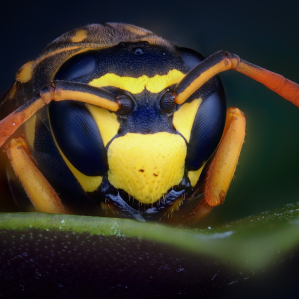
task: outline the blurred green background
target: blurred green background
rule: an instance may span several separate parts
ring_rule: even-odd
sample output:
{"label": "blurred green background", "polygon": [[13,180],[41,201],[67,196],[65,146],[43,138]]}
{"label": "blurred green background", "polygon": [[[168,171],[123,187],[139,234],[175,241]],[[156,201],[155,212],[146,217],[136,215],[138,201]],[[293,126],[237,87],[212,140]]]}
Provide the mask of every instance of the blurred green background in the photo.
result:
{"label": "blurred green background", "polygon": [[[1,29],[0,82],[0,91],[2,95],[12,82],[18,69],[26,62],[35,59],[46,45],[64,32],[87,24],[107,22],[125,22],[146,28],[181,46],[192,48],[206,56],[221,49],[235,53],[246,60],[281,74],[294,81],[299,82],[299,61],[298,57],[299,45],[299,21],[298,14],[299,2],[294,0],[278,1],[239,1],[235,0],[221,1],[171,1],[165,0],[155,1],[96,1],[33,1],[7,1],[1,5],[0,18]],[[231,71],[221,75],[227,96],[228,106],[238,107],[245,113],[247,121],[246,139],[242,151],[238,166],[224,205],[217,207],[207,219],[202,222],[201,227],[213,226],[261,212],[279,207],[285,204],[298,201],[299,182],[299,159],[297,155],[299,148],[299,140],[297,130],[299,126],[299,109],[252,80],[240,74]]]}

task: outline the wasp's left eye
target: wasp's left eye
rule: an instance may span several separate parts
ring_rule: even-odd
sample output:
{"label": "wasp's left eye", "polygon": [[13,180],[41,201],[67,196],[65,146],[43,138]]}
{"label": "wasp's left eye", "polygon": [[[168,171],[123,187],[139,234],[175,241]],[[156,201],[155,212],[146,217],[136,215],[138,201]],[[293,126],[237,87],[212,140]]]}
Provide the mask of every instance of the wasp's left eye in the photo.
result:
{"label": "wasp's left eye", "polygon": [[160,101],[160,105],[162,112],[167,113],[171,113],[176,107],[176,103],[174,101],[174,95],[170,92],[166,92],[162,97]]}
{"label": "wasp's left eye", "polygon": [[132,112],[134,108],[134,104],[132,100],[129,96],[125,95],[121,95],[116,98],[120,106],[119,111],[118,109],[119,114],[123,115],[127,115],[131,113]]}
{"label": "wasp's left eye", "polygon": [[94,119],[85,106],[74,101],[65,101],[57,103],[53,102],[49,105],[49,113],[52,131],[58,146],[69,161],[75,168],[84,174],[90,176],[94,176],[103,175],[108,169],[106,152],[99,129]]}
{"label": "wasp's left eye", "polygon": [[96,67],[96,53],[94,52],[89,52],[85,53],[82,53],[77,55],[66,61],[58,71],[56,75],[55,76],[55,80],[63,80],[68,81],[85,76],[87,76],[93,73]]}

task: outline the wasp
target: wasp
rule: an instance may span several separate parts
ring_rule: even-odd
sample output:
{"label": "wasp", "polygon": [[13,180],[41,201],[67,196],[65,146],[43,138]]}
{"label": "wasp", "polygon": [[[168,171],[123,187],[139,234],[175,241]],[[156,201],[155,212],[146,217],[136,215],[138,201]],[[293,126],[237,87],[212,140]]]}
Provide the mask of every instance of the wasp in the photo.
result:
{"label": "wasp", "polygon": [[227,108],[223,86],[217,74],[227,70],[235,70],[260,82],[294,104],[299,105],[299,86],[281,76],[242,60],[237,55],[219,51],[206,58],[192,49],[177,46],[145,29],[126,24],[108,23],[103,25],[95,24],[73,30],[61,36],[48,45],[37,59],[26,63],[18,72],[14,83],[1,101],[0,144],[6,153],[8,180],[13,199],[20,210],[130,218],[142,221],[150,220],[191,224],[196,223],[209,214],[213,207],[223,203],[236,167],[245,135],[245,116],[238,108]]}

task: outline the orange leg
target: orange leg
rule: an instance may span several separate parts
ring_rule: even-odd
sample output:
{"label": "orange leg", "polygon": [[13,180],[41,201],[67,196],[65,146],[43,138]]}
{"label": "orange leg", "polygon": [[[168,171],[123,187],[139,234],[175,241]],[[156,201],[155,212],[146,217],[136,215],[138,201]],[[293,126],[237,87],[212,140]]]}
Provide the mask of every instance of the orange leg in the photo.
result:
{"label": "orange leg", "polygon": [[204,194],[204,198],[189,216],[186,221],[187,224],[193,224],[199,222],[209,214],[213,207],[223,203],[229,186],[234,174],[244,140],[245,134],[245,118],[242,112],[236,108],[229,108],[227,112],[227,118],[222,138],[209,166],[205,181]]}
{"label": "orange leg", "polygon": [[65,209],[61,202],[61,201],[54,189],[51,186],[46,179],[38,169],[35,164],[30,157],[28,147],[26,141],[22,138],[12,138],[6,148],[6,152],[13,168],[17,176],[20,180],[28,196],[36,210],[40,212],[55,213],[65,213]]}

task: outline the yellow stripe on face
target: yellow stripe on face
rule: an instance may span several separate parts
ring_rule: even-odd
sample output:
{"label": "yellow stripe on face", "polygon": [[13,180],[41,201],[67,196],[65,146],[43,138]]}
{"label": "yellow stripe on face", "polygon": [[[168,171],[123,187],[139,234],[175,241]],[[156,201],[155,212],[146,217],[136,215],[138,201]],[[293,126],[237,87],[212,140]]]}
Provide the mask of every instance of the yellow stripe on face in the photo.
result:
{"label": "yellow stripe on face", "polygon": [[199,169],[195,171],[190,171],[188,172],[188,176],[190,180],[192,187],[194,187],[198,181],[204,167],[206,163],[204,163],[204,165]]}
{"label": "yellow stripe on face", "polygon": [[173,118],[173,122],[174,126],[178,132],[179,132],[186,138],[187,142],[189,142],[192,128],[195,117],[198,109],[202,101],[202,99],[195,99],[190,103],[186,103],[181,106],[174,114]]}
{"label": "yellow stripe on face", "polygon": [[92,105],[86,104],[86,106],[89,111],[92,115],[97,124],[98,127],[105,147],[108,143],[117,133],[120,125],[118,121],[117,122],[117,117],[115,113],[110,112],[107,110],[103,108]]}
{"label": "yellow stripe on face", "polygon": [[185,161],[187,150],[186,144],[184,140],[180,135],[172,134],[165,132],[160,132],[155,134],[137,134],[129,133],[124,136],[114,139],[111,143],[108,149],[108,163],[109,165],[108,178],[111,184],[116,188],[122,189],[142,203],[149,204],[156,202],[172,187],[179,184],[183,178],[184,172]]}
{"label": "yellow stripe on face", "polygon": [[96,87],[100,87],[111,86],[125,90],[133,94],[137,94],[142,92],[145,88],[152,93],[156,93],[160,92],[170,86],[179,82],[185,75],[181,72],[177,70],[173,69],[167,75],[159,76],[161,75],[156,75],[150,78],[145,75],[137,78],[129,77],[121,77],[117,75],[110,73],[106,74],[99,78],[93,80],[88,84]]}
{"label": "yellow stripe on face", "polygon": [[92,192],[96,190],[100,185],[102,181],[102,177],[100,176],[87,176],[82,173],[73,166],[65,156],[59,148],[58,148],[61,155],[63,159],[71,171],[78,181],[82,187],[84,191],[88,192]]}

